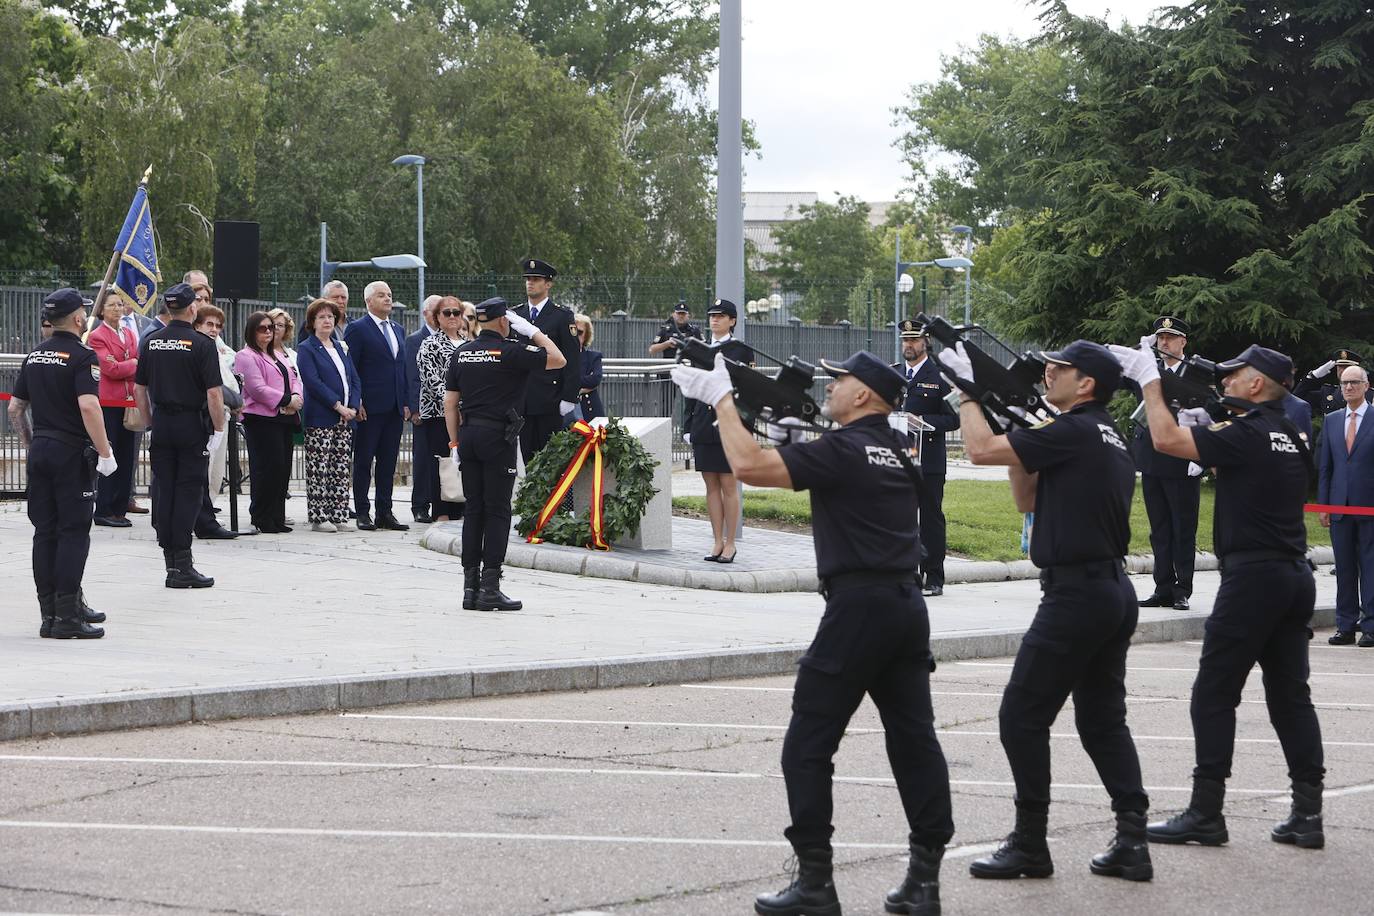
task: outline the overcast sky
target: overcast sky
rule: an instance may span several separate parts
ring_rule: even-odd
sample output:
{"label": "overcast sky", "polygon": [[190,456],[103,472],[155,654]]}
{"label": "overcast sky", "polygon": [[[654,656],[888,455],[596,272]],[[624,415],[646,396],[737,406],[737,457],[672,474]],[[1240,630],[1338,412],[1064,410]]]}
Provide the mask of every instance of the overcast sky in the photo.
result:
{"label": "overcast sky", "polygon": [[[1035,17],[1040,5],[1019,0],[958,0],[939,4],[909,0],[845,0],[826,2],[788,0],[743,0],[743,113],[754,125],[762,156],[745,158],[745,191],[814,191],[830,201],[839,193],[876,201],[895,198],[909,175],[893,142],[900,134],[890,109],[905,102],[909,86],[939,78],[940,57],[974,45],[979,35],[988,32],[1025,38],[1038,33]],[[1111,24],[1144,22],[1165,0],[1068,0],[1073,13],[1104,18]],[[714,105],[716,87],[709,88]]]}

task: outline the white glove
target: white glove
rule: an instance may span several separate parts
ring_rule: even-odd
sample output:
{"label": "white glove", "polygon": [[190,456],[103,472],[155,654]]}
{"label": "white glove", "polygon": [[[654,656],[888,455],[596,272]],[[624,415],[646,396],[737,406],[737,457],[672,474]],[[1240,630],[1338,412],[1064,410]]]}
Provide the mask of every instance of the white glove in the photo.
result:
{"label": "white glove", "polygon": [[224,440],[226,433],[223,431],[217,431],[212,433],[207,443],[206,451],[212,454],[217,450]]}
{"label": "white glove", "polygon": [[1154,349],[1157,342],[1157,334],[1151,334],[1143,336],[1139,339],[1138,350],[1151,356],[1151,358],[1155,358],[1155,354]]}
{"label": "white glove", "polygon": [[1146,384],[1160,380],[1156,361],[1152,353],[1148,354],[1138,349],[1134,349],[1111,343],[1108,348],[1121,366],[1124,374],[1143,388]]}
{"label": "white glove", "polygon": [[1203,472],[1203,468],[1195,462],[1189,461],[1188,463],[1187,472],[1189,477],[1195,477],[1200,476]]}
{"label": "white glove", "polygon": [[96,469],[99,475],[107,477],[114,473],[118,466],[113,454],[106,457],[99,457],[96,465]]}
{"label": "white glove", "polygon": [[1335,360],[1329,360],[1310,371],[1309,376],[1313,378],[1322,378],[1329,374],[1335,366]]}
{"label": "white glove", "polygon": [[564,401],[559,401],[559,408],[560,416],[565,416],[570,413],[578,413],[580,419],[580,411],[575,403]]}
{"label": "white glove", "polygon": [[765,423],[765,437],[770,441],[779,445],[793,443],[802,439],[801,421],[796,417],[783,417],[777,423]]}
{"label": "white glove", "polygon": [[451,448],[450,456],[455,465],[460,464],[459,451],[458,445]]}
{"label": "white glove", "polygon": [[691,434],[688,432],[684,432],[682,438],[684,443],[690,445],[691,443]]}
{"label": "white glove", "polygon": [[1200,426],[1208,426],[1212,424],[1212,418],[1204,407],[1180,409],[1178,416],[1178,425],[1184,428]]}
{"label": "white glove", "polygon": [[965,353],[963,343],[959,342],[952,348],[945,348],[938,354],[943,374],[951,383],[958,387],[956,379],[962,379],[968,382],[973,382],[973,373],[971,362]]}
{"label": "white glove", "polygon": [[513,312],[507,312],[506,315],[511,331],[531,339],[539,330],[527,319]]}
{"label": "white glove", "polygon": [[714,367],[710,372],[681,364],[671,370],[670,376],[685,397],[703,402],[713,407],[732,393],[733,387],[723,355],[716,353]]}

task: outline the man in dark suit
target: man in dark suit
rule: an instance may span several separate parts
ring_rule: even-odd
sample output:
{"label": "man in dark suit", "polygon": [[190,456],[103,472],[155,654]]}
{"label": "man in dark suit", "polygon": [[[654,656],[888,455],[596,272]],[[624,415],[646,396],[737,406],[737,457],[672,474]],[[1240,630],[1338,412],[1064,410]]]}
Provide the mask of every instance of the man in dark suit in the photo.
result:
{"label": "man in dark suit", "polygon": [[[389,284],[375,280],[364,289],[366,314],[350,322],[344,334],[350,357],[360,377],[362,401],[358,413],[355,438],[353,485],[358,529],[363,530],[385,529],[403,531],[410,529],[395,518],[392,508],[392,489],[403,423],[409,419],[410,410],[406,398],[404,328],[390,318],[393,302]],[[368,495],[375,463],[376,520],[374,524]]]}
{"label": "man in dark suit", "polygon": [[436,308],[442,296],[432,295],[425,299],[422,308],[420,329],[405,338],[406,400],[412,426],[412,473],[411,514],[416,523],[428,523],[432,521],[431,509],[436,497],[431,491],[435,477],[434,466],[436,458],[425,445],[425,437],[421,430],[420,407],[419,403],[420,383],[417,358],[422,342],[438,330]]}
{"label": "man in dark suit", "polygon": [[577,405],[581,381],[580,351],[573,312],[552,302],[550,294],[557,271],[548,263],[536,258],[526,258],[522,263],[528,302],[514,309],[514,313],[528,320],[547,335],[565,356],[566,365],[558,369],[543,369],[530,372],[522,411],[525,422],[520,434],[521,455],[527,465],[554,433],[563,429],[579,416]]}
{"label": "man in dark suit", "polygon": [[[1317,459],[1318,473],[1318,502],[1325,505],[1374,507],[1374,430],[1370,429],[1371,408],[1365,399],[1370,387],[1367,372],[1360,367],[1352,365],[1342,370],[1339,377],[1344,406],[1326,416],[1321,433]],[[1362,632],[1359,642],[1360,647],[1374,647],[1374,516],[1323,513],[1318,516],[1321,524],[1330,528],[1337,572],[1336,633],[1328,640],[1331,645],[1353,645],[1357,626]]]}
{"label": "man in dark suit", "polygon": [[[1142,607],[1170,607],[1187,611],[1192,593],[1202,468],[1193,462],[1155,451],[1148,426],[1141,422],[1136,424],[1131,452],[1141,476],[1142,493],[1150,525],[1154,586],[1153,594],[1138,601]],[[1172,316],[1161,316],[1151,325],[1156,347],[1165,356],[1157,360],[1160,374],[1172,372],[1182,375],[1190,370],[1182,361],[1189,328],[1185,322]],[[1178,408],[1171,408],[1176,418]]]}
{"label": "man in dark suit", "polygon": [[923,595],[941,596],[945,582],[946,522],[942,507],[946,475],[946,433],[959,427],[959,416],[945,399],[952,390],[934,363],[928,359],[928,337],[925,327],[908,318],[900,324],[903,364],[893,365],[907,379],[902,410],[917,417],[934,429],[911,434],[921,436],[921,462],[922,480],[919,490],[919,526]]}

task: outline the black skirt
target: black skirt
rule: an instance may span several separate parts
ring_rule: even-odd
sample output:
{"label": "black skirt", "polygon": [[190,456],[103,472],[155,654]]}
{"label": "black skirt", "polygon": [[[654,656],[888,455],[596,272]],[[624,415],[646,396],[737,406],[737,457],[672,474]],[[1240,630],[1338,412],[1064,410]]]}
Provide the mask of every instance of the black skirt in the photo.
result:
{"label": "black skirt", "polygon": [[729,464],[722,443],[718,440],[700,443],[692,442],[694,464],[697,471],[715,473],[733,473],[732,469]]}

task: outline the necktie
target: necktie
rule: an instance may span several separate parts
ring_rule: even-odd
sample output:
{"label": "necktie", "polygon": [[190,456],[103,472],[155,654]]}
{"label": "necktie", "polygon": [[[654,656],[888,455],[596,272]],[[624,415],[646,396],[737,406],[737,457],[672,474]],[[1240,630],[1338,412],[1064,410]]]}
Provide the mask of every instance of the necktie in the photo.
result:
{"label": "necktie", "polygon": [[907,368],[906,377],[908,381],[912,380],[914,376],[914,369],[909,366]]}
{"label": "necktie", "polygon": [[1349,417],[1345,440],[1348,454],[1352,451],[1356,436],[1358,416],[1357,412],[1351,411]]}
{"label": "necktie", "polygon": [[538,316],[539,310],[538,308],[532,306],[530,310],[530,319],[531,323],[535,322]]}
{"label": "necktie", "polygon": [[391,352],[391,356],[395,357],[397,353],[397,343],[391,329],[389,321],[385,321],[380,324]]}

